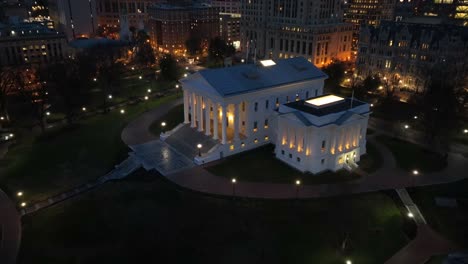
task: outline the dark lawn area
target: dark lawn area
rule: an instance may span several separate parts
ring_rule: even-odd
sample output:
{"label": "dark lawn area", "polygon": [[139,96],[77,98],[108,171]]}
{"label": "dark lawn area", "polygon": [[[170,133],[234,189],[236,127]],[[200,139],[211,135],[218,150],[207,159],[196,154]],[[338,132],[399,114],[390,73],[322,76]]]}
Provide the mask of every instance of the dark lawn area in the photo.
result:
{"label": "dark lawn area", "polygon": [[121,162],[127,155],[128,149],[121,140],[121,132],[125,125],[148,108],[155,107],[162,103],[174,100],[177,96],[172,95],[164,98],[154,100],[136,105],[125,107],[126,113],[121,115],[118,108],[109,113],[95,116],[82,120],[71,128],[65,127],[50,130],[39,136],[25,136],[18,135],[18,143],[12,147],[0,165],[0,187],[11,194],[21,189],[25,194],[23,198],[30,203],[34,200],[40,200],[79,184],[95,179],[111,170],[113,166]]}
{"label": "dark lawn area", "polygon": [[443,169],[447,166],[447,163],[443,156],[437,153],[431,151],[415,144],[398,139],[383,135],[379,135],[377,138],[380,142],[386,145],[394,155],[397,162],[398,166],[407,171],[411,171],[416,169],[423,172],[430,172],[439,171]]}
{"label": "dark lawn area", "polygon": [[393,100],[386,101],[382,98],[379,103],[376,103],[372,109],[372,116],[377,118],[382,119],[389,121],[401,121],[414,122],[414,115],[420,116],[420,112],[416,106],[412,104]]}
{"label": "dark lawn area", "polygon": [[[401,230],[404,217],[390,198],[381,193],[304,201],[229,200],[202,195],[178,189],[158,176],[143,174],[123,181],[106,184],[100,188],[72,200],[23,218],[23,238],[18,264],[39,263],[56,264],[90,263],[290,263],[343,264],[348,257],[354,263],[365,264],[382,263],[407,243],[407,239]],[[344,238],[348,237],[347,250],[343,254],[339,250]]]}
{"label": "dark lawn area", "polygon": [[184,107],[183,105],[179,105],[170,110],[167,114],[160,119],[159,119],[155,121],[151,124],[149,129],[154,135],[158,135],[159,136],[162,131],[162,128],[161,123],[166,122],[165,131],[167,131],[171,130],[181,123],[184,122]]}
{"label": "dark lawn area", "polygon": [[[453,183],[415,188],[410,189],[411,196],[433,228],[441,233],[464,248],[468,248],[468,179]],[[458,208],[454,208],[444,207],[436,205],[435,200],[436,197],[443,198],[450,198],[457,199]]]}
{"label": "dark lawn area", "polygon": [[283,183],[289,183],[293,184],[299,178],[303,184],[324,184],[344,182],[358,179],[360,176],[354,173],[351,173],[345,170],[341,170],[337,172],[328,171],[315,175],[308,173],[303,173],[291,167],[277,159],[274,155],[274,145],[268,145],[263,147],[232,156],[219,163],[207,168],[207,170],[218,176],[229,178],[235,178],[241,181],[260,182]]}
{"label": "dark lawn area", "polygon": [[359,167],[364,171],[368,173],[372,173],[378,170],[383,165],[384,161],[383,157],[379,151],[378,151],[377,147],[368,141],[367,142],[366,147],[367,153],[360,158]]}

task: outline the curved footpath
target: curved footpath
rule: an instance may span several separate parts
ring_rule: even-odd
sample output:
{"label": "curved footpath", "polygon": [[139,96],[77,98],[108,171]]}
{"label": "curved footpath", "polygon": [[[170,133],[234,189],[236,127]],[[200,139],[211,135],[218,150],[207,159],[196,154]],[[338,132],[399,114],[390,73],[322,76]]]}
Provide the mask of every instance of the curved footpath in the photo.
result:
{"label": "curved footpath", "polygon": [[0,189],[0,264],[12,264],[16,263],[16,259],[19,249],[21,238],[21,223],[19,214],[16,209],[14,204],[4,192]]}

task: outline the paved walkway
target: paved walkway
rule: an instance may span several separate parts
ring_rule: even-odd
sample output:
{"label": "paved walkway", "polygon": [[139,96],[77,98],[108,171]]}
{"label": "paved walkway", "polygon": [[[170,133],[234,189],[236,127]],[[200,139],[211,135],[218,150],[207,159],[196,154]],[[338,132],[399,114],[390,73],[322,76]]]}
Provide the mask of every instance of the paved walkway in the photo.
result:
{"label": "paved walkway", "polygon": [[162,117],[174,107],[183,103],[183,99],[181,98],[176,100],[163,104],[155,108],[144,113],[136,119],[127,125],[122,132],[121,137],[124,143],[129,146],[142,144],[151,141],[159,139],[159,137],[150,132],[149,128],[152,123]]}
{"label": "paved walkway", "polygon": [[21,224],[20,217],[16,208],[15,205],[1,189],[0,192],[0,264],[12,264],[16,263],[16,259],[18,252],[20,244],[21,238]]}

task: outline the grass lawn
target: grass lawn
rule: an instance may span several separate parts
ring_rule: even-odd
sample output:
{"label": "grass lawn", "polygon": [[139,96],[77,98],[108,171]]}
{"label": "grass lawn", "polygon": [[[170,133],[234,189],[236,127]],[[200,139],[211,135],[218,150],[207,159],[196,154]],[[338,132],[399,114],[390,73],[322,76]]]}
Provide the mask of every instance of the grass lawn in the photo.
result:
{"label": "grass lawn", "polygon": [[423,172],[430,172],[439,171],[443,169],[447,166],[446,162],[442,155],[436,153],[414,144],[394,138],[387,136],[381,135],[376,138],[388,147],[395,157],[398,166],[405,170],[410,171],[416,169]]}
{"label": "grass lawn", "polygon": [[383,157],[379,151],[378,151],[377,147],[368,141],[366,147],[367,153],[360,158],[359,167],[363,170],[368,173],[372,173],[376,171],[381,167],[382,167],[384,161]]}
{"label": "grass lawn", "polygon": [[59,128],[60,130],[48,130],[47,134],[35,137],[18,135],[19,144],[13,146],[0,164],[0,184],[1,188],[11,193],[21,190],[25,193],[24,199],[29,202],[42,199],[76,185],[81,184],[105,174],[115,165],[125,158],[128,150],[121,140],[120,135],[125,124],[139,115],[147,109],[177,98],[173,95],[164,98],[152,100],[148,102],[126,107],[124,115],[120,114],[118,109],[104,115],[99,115],[83,120],[74,128]]}
{"label": "grass lawn", "polygon": [[[382,263],[406,244],[407,240],[401,230],[404,217],[390,198],[380,193],[366,194],[342,198],[320,199],[299,202],[293,201],[231,200],[207,196],[181,190],[159,177],[143,173],[123,181],[106,184],[102,187],[75,199],[23,218],[23,239],[18,263],[70,264],[75,263],[233,263],[303,263],[342,264],[348,257],[354,263],[367,264]],[[346,253],[341,253],[339,249],[346,235],[348,240]]]}
{"label": "grass lawn", "polygon": [[159,119],[155,121],[151,124],[149,129],[153,134],[158,136],[161,134],[162,130],[161,123],[166,122],[165,131],[168,131],[176,127],[176,126],[184,121],[184,107],[183,105],[179,105],[170,110],[166,115]]}
{"label": "grass lawn", "polygon": [[229,178],[235,178],[241,181],[261,182],[282,183],[293,183],[299,178],[303,184],[324,184],[342,182],[358,179],[359,175],[342,170],[335,173],[328,171],[315,175],[308,173],[303,173],[287,165],[274,157],[274,145],[268,145],[263,147],[236,155],[230,157],[220,163],[207,168],[212,173],[219,176]]}
{"label": "grass lawn", "polygon": [[[457,182],[448,184],[420,187],[410,189],[410,193],[413,199],[420,209],[431,226],[456,243],[463,248],[468,248],[468,179]],[[457,199],[458,207],[454,208],[443,207],[436,205],[435,200],[436,197]]]}

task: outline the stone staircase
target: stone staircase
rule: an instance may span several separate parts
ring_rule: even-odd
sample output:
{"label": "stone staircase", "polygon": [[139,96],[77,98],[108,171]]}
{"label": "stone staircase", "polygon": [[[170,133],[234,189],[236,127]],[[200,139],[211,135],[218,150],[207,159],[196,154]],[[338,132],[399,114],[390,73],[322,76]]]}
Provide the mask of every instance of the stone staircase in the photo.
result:
{"label": "stone staircase", "polygon": [[202,144],[201,152],[206,153],[218,143],[215,139],[214,141],[210,136],[207,136],[202,132],[197,131],[196,128],[191,128],[189,124],[185,124],[175,132],[164,141],[168,144],[178,152],[184,155],[188,158],[192,160],[198,153],[197,145]]}

